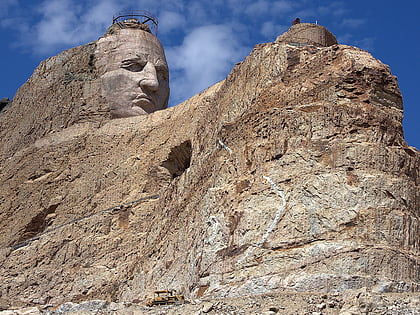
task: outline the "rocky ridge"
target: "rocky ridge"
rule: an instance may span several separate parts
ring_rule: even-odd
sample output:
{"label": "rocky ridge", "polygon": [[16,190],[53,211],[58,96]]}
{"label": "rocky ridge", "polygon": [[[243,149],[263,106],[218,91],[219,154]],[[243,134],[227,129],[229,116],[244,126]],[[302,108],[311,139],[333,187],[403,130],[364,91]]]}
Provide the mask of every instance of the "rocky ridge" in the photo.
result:
{"label": "rocky ridge", "polygon": [[[419,291],[419,151],[405,143],[401,126],[402,102],[396,79],[385,65],[361,49],[340,45],[325,47],[306,46],[300,47],[275,42],[257,45],[248,57],[234,68],[227,78],[178,106],[144,116],[111,120],[96,90],[94,43],[65,52],[42,63],[33,76],[18,92],[10,107],[0,113],[2,138],[0,232],[0,289],[4,303],[9,308],[19,305],[59,305],[68,301],[75,303],[97,299],[118,302],[142,301],[155,289],[174,287],[191,299],[241,298],[282,292],[340,294],[364,288],[373,294]],[[66,68],[79,69],[86,79],[66,81]],[[40,114],[29,114],[26,108],[39,108]],[[57,93],[44,94],[52,85]]]}

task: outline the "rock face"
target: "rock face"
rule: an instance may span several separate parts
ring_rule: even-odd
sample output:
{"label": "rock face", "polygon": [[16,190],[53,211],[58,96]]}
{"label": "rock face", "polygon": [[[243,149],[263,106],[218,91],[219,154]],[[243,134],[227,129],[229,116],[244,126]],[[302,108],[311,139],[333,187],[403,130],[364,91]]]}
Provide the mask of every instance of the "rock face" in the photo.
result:
{"label": "rock face", "polygon": [[99,124],[103,121],[109,119],[109,111],[104,100],[100,95],[100,87],[96,67],[94,63],[94,54],[96,47],[96,42],[71,49],[41,62],[30,78],[18,91],[13,101],[13,106],[9,106],[3,109],[1,113],[0,135],[3,143],[0,148],[0,155],[2,159],[9,157],[19,150],[28,145],[33,144],[35,140],[48,134],[60,131],[76,123],[81,124],[85,122],[95,122]]}
{"label": "rock face", "polygon": [[[343,45],[298,47],[277,42],[256,46],[246,59],[235,67],[226,79],[177,106],[145,116],[110,120],[106,108],[96,93],[94,43],[65,52],[42,63],[33,76],[18,92],[11,105],[0,113],[2,142],[0,209],[0,297],[9,304],[53,304],[100,299],[117,302],[142,300],[155,289],[175,288],[188,298],[226,298],[278,292],[342,292],[364,288],[375,293],[419,290],[419,151],[405,143],[402,130],[402,102],[396,79],[386,66],[363,50]],[[67,83],[64,69],[72,69],[73,79]],[[53,85],[53,92],[45,93]]]}

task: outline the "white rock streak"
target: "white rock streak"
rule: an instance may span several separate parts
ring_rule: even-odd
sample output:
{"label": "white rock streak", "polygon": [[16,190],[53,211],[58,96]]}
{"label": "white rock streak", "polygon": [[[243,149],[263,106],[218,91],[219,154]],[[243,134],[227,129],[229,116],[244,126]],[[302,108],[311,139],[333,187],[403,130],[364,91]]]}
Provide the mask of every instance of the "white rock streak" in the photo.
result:
{"label": "white rock streak", "polygon": [[229,152],[229,154],[232,154],[233,151],[220,140],[218,140],[218,142],[225,150]]}
{"label": "white rock streak", "polygon": [[219,222],[215,216],[210,216],[206,223],[209,224],[209,225],[211,229],[211,234],[208,239],[203,242],[206,244],[212,244],[215,240],[219,231],[221,230],[221,226]]}
{"label": "white rock streak", "polygon": [[263,176],[263,178],[267,180],[271,185],[276,192],[278,196],[282,199],[282,203],[279,207],[276,213],[275,217],[273,221],[268,228],[257,247],[261,247],[267,239],[283,216],[285,211],[286,201],[284,194],[279,188],[272,180],[270,177]]}
{"label": "white rock streak", "polygon": [[272,180],[270,177],[264,176],[262,177],[267,180],[280,198],[281,198],[282,202],[282,203],[277,210],[276,214],[274,219],[263,236],[260,242],[255,246],[250,247],[249,252],[248,250],[244,257],[239,260],[238,261],[239,264],[243,263],[254,251],[256,247],[262,247],[264,243],[282,218],[285,212],[286,204],[286,199],[284,194],[279,188]]}

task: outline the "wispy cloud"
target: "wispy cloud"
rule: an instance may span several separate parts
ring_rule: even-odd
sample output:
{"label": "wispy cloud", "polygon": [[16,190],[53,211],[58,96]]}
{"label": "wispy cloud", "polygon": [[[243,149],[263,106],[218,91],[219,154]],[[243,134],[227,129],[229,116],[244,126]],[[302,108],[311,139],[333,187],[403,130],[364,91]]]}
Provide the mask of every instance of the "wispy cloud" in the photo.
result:
{"label": "wispy cloud", "polygon": [[226,76],[233,64],[245,56],[246,50],[235,37],[230,27],[226,25],[210,25],[201,27],[195,29],[185,37],[181,46],[169,48],[167,51],[168,60],[174,75],[171,91],[175,103],[184,99],[186,95],[191,96],[222,79]]}
{"label": "wispy cloud", "polygon": [[72,0],[49,0],[44,2],[36,10],[40,17],[37,22],[29,28],[29,32],[22,34],[26,44],[31,46],[34,52],[38,54],[46,54],[65,48],[85,43],[96,39],[103,34],[106,28],[111,22],[112,15],[117,11],[118,5],[112,0],[106,0],[92,1],[90,6],[79,4]]}
{"label": "wispy cloud", "polygon": [[74,44],[74,34],[77,33],[75,20],[77,22],[77,7],[73,7],[73,3],[68,0],[57,0],[55,1],[46,2],[39,8],[39,12],[42,14],[42,18],[35,28],[37,41],[40,47],[47,46],[47,47],[59,44]]}
{"label": "wispy cloud", "polygon": [[344,2],[334,1],[333,2],[326,4],[318,6],[314,5],[315,6],[307,5],[303,6],[296,12],[296,16],[300,17],[304,21],[302,22],[307,22],[311,23],[316,21],[329,20],[332,18],[337,19],[341,19],[348,11]]}
{"label": "wispy cloud", "polygon": [[159,31],[161,34],[165,34],[169,33],[174,30],[181,29],[179,28],[184,28],[186,24],[186,20],[185,16],[179,13],[171,11],[164,11],[160,13],[159,20]]}
{"label": "wispy cloud", "polygon": [[266,21],[268,22],[264,22],[261,28],[261,35],[263,35],[266,39],[274,41],[277,36],[283,33],[288,30],[289,26],[281,24],[275,24],[275,23],[271,21]]}
{"label": "wispy cloud", "polygon": [[283,14],[287,13],[292,10],[296,3],[291,1],[286,0],[274,1],[260,0],[256,0],[258,1],[253,1],[247,5],[244,11],[248,16],[256,18],[261,18],[261,16],[269,17],[275,15]]}
{"label": "wispy cloud", "polygon": [[347,12],[348,14],[348,10],[344,2],[338,1],[332,1],[332,2],[320,6],[315,8],[314,12],[319,15],[326,16],[330,16],[339,17],[344,16]]}
{"label": "wispy cloud", "polygon": [[2,0],[0,3],[0,16],[7,16],[9,9],[19,4],[17,0]]}
{"label": "wispy cloud", "polygon": [[354,46],[356,46],[367,51],[372,52],[374,51],[374,46],[375,38],[373,37],[367,37],[360,39],[356,40]]}
{"label": "wispy cloud", "polygon": [[247,6],[246,10],[245,8],[245,13],[250,16],[252,17],[253,16],[255,17],[266,14],[269,10],[270,9],[270,5],[268,1],[263,0],[260,0],[256,1]]}
{"label": "wispy cloud", "polygon": [[375,38],[373,37],[360,37],[356,36],[352,33],[347,33],[337,37],[338,43],[346,45],[353,46],[372,52],[374,51],[375,42]]}
{"label": "wispy cloud", "polygon": [[363,25],[366,21],[363,19],[350,18],[346,18],[345,20],[344,18],[341,24],[342,27],[357,28]]}
{"label": "wispy cloud", "polygon": [[[1,14],[8,13],[1,21],[0,26],[21,34],[17,42],[21,50],[29,50],[43,58],[57,53],[62,50],[95,40],[102,35],[111,23],[113,14],[126,9],[144,9],[159,17],[159,38],[163,43],[167,53],[171,75],[171,98],[170,103],[175,104],[225,77],[234,64],[242,59],[257,42],[273,40],[287,29],[294,17],[301,17],[303,22],[313,22],[333,19],[343,34],[351,34],[351,30],[363,25],[364,20],[350,14],[345,2],[339,0],[320,5],[308,0],[170,0],[43,0],[40,5],[25,3],[25,11],[19,10],[24,2],[16,0],[1,0],[0,5]],[[367,37],[357,42],[364,48],[372,46],[372,39]],[[347,38],[352,43],[356,41],[351,38]]]}

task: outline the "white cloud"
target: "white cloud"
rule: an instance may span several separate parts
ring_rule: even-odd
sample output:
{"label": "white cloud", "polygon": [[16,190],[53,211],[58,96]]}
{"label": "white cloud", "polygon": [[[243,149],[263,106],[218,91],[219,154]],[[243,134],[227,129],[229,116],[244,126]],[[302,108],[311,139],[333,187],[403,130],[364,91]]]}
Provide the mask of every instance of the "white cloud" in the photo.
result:
{"label": "white cloud", "polygon": [[374,48],[375,38],[371,37],[366,37],[355,41],[355,46],[370,52],[372,53],[374,50]]}
{"label": "white cloud", "polygon": [[328,4],[323,6],[318,7],[313,11],[317,14],[323,16],[331,16],[340,17],[346,14],[349,11],[344,7],[344,3],[340,2],[332,2]]}
{"label": "white cloud", "polygon": [[99,27],[108,26],[112,23],[112,19],[113,15],[117,13],[118,9],[118,4],[111,0],[101,0],[96,4],[91,6],[89,10],[82,16],[81,21],[83,25],[90,26],[93,28],[98,29]]}
{"label": "white cloud", "polygon": [[246,10],[245,8],[245,13],[252,17],[253,16],[259,16],[267,14],[270,8],[270,4],[267,1],[263,0],[259,0],[255,2],[254,2],[247,6]]}
{"label": "white cloud", "polygon": [[296,17],[300,17],[303,22],[309,23],[313,23],[316,21],[329,20],[332,18],[338,19],[342,19],[343,16],[348,13],[348,11],[345,6],[344,2],[332,2],[325,5],[319,6],[303,6],[304,8],[295,13]]}
{"label": "white cloud", "polygon": [[73,40],[72,38],[75,31],[76,23],[73,22],[77,20],[77,12],[75,12],[75,8],[70,0],[57,0],[53,1],[47,1],[38,9],[43,15],[43,19],[35,26],[36,34],[36,39],[40,46],[38,49],[45,46],[48,47],[63,43],[66,44],[72,44]]}
{"label": "white cloud", "polygon": [[186,22],[185,16],[176,12],[170,11],[164,11],[160,14],[159,19],[159,33],[164,34],[170,33],[173,30],[177,29],[182,28],[185,26]]}
{"label": "white cloud", "polygon": [[45,54],[53,52],[57,49],[61,49],[65,46],[73,46],[81,44],[97,39],[112,22],[112,15],[117,12],[118,5],[112,0],[104,0],[92,1],[88,7],[77,4],[74,0],[49,0],[43,2],[38,11],[41,15],[41,19],[33,28],[32,33],[28,35],[26,39],[33,47],[35,53]]}
{"label": "white cloud", "polygon": [[279,14],[283,14],[292,10],[294,6],[294,2],[283,0],[279,1],[276,1],[272,6],[273,12]]}
{"label": "white cloud", "polygon": [[228,8],[230,12],[232,12],[233,15],[240,14],[242,15],[246,6],[247,6],[247,2],[251,2],[253,1],[241,0],[228,0],[227,3]]}
{"label": "white cloud", "polygon": [[353,37],[353,35],[349,33],[345,33],[343,34],[336,34],[336,37],[339,44],[350,45],[350,43]]}
{"label": "white cloud", "polygon": [[[104,33],[106,29],[112,22],[112,16],[120,11],[140,8],[157,15],[162,11],[159,26],[159,30],[164,33],[168,33],[178,26],[186,23],[184,15],[179,12],[183,10],[185,1],[181,0],[168,1],[158,0],[140,0],[133,6],[133,1],[127,0],[91,0],[87,1],[67,0],[44,0],[37,11],[40,17],[36,23],[31,26],[32,32],[29,34],[23,34],[25,43],[31,45],[34,51],[38,54],[43,54],[54,53],[61,49],[85,43],[96,39]],[[200,4],[189,7],[192,9],[196,9],[192,14],[197,17],[197,10],[205,11]]]}
{"label": "white cloud", "polygon": [[185,10],[186,5],[188,1],[184,0],[139,0],[136,3],[132,0],[123,0],[119,1],[120,9],[123,7],[130,9],[139,9],[148,11],[151,13],[156,15],[158,11],[162,10],[175,11],[181,11]]}
{"label": "white cloud", "polygon": [[198,2],[196,2],[188,5],[188,7],[186,11],[188,16],[188,20],[189,20],[191,24],[198,25],[202,24],[207,22],[208,24],[211,21],[209,17],[209,10],[208,10],[204,7],[202,3]]}
{"label": "white cloud", "polygon": [[354,34],[350,33],[346,33],[344,34],[340,34],[336,37],[340,45],[341,44],[358,47],[367,51],[372,52],[374,51],[375,42],[375,38],[371,37],[365,37],[363,38],[359,37],[355,37]]}
{"label": "white cloud", "polygon": [[277,36],[282,34],[283,33],[288,30],[288,25],[276,24],[272,21],[268,21],[264,23],[263,24],[261,28],[261,35],[262,35],[267,39],[272,40],[274,41]]}
{"label": "white cloud", "polygon": [[341,24],[343,27],[356,28],[357,28],[364,24],[365,22],[365,20],[361,19],[351,18],[347,18],[343,20]]}
{"label": "white cloud", "polygon": [[288,0],[273,1],[259,0],[249,4],[244,11],[247,14],[251,17],[258,18],[262,18],[270,16],[280,15],[285,13],[291,11],[295,4],[295,3]]}
{"label": "white cloud", "polygon": [[233,66],[235,62],[239,61],[245,55],[245,51],[233,34],[232,29],[226,25],[209,25],[194,29],[191,33],[186,36],[181,46],[171,48],[167,49],[168,60],[170,69],[172,69],[171,88],[172,98],[175,103],[182,101],[224,78]]}

